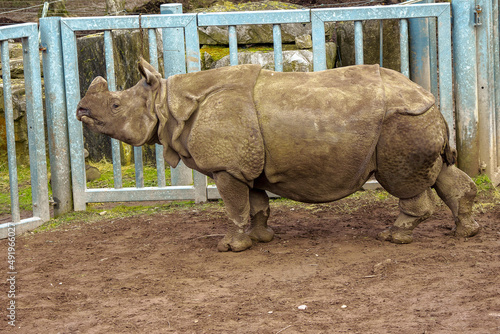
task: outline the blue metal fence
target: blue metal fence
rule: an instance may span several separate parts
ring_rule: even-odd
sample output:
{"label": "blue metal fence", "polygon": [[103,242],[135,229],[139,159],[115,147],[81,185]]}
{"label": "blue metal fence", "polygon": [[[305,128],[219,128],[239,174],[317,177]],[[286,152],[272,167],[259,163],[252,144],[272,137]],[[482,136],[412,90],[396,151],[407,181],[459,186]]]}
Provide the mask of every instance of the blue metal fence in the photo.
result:
{"label": "blue metal fence", "polygon": [[[51,56],[62,61],[60,67],[54,66],[52,70],[61,72],[64,67],[64,76],[70,149],[74,210],[84,210],[86,203],[92,202],[189,199],[200,201],[218,197],[217,188],[208,185],[206,177],[196,172],[194,174],[194,185],[183,184],[166,187],[164,179],[164,163],[160,153],[162,148],[157,147],[158,187],[144,187],[142,176],[141,148],[135,148],[136,176],[136,187],[123,188],[121,180],[121,168],[118,142],[114,141],[114,150],[113,154],[115,182],[114,189],[87,189],[85,179],[82,126],[75,118],[74,111],[80,98],[76,38],[75,32],[89,30],[104,31],[104,43],[108,84],[110,90],[115,90],[112,38],[111,30],[132,29],[143,29],[148,31],[150,58],[153,66],[158,67],[158,62],[155,29],[163,29],[163,52],[166,76],[179,73],[200,71],[200,56],[197,27],[215,25],[228,27],[229,35],[230,61],[232,65],[238,64],[236,27],[240,25],[269,24],[273,26],[275,68],[282,71],[281,25],[291,23],[311,23],[313,28],[314,71],[326,69],[325,42],[325,22],[346,21],[354,21],[356,28],[356,63],[363,63],[361,20],[401,19],[402,70],[408,75],[410,58],[409,56],[407,19],[437,18],[438,24],[440,71],[439,83],[440,103],[446,118],[453,120],[451,101],[451,69],[450,4],[427,4],[407,6],[383,6],[377,7],[248,12],[185,14],[174,14],[180,12],[180,5],[162,6],[162,12],[170,15],[158,15],[115,17],[69,18],[60,19],[60,38],[63,42],[60,55]],[[42,32],[47,23],[50,19],[41,19]]]}
{"label": "blue metal fence", "polygon": [[[45,153],[44,121],[42,99],[39,52],[38,47],[38,31],[36,23],[25,24],[0,28],[1,57],[7,143],[11,205],[11,222],[0,224],[0,238],[5,238],[14,227],[16,234],[38,226],[50,219],[48,193],[46,151]],[[15,140],[9,51],[9,40],[22,38],[27,120],[32,192],[33,217],[21,219]]]}
{"label": "blue metal fence", "polygon": [[499,58],[499,0],[453,0],[453,44],[455,79],[457,146],[459,153],[458,166],[470,175],[476,175],[479,171],[484,172],[490,177],[495,184],[500,183],[500,81]]}

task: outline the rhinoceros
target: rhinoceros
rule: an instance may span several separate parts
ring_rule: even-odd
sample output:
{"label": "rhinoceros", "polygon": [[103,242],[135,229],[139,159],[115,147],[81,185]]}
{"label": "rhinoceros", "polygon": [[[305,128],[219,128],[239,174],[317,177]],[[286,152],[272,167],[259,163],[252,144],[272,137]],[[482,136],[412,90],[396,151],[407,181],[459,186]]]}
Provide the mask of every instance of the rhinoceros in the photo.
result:
{"label": "rhinoceros", "polygon": [[474,182],[454,165],[457,153],[450,147],[448,127],[431,94],[398,72],[372,65],[360,65],[310,73],[282,73],[262,69],[259,65],[240,65],[193,73],[175,75],[165,79],[142,58],[138,63],[138,68],[143,77],[134,87],[120,92],[109,92],[105,78],[96,77],[77,106],[76,117],[90,128],[134,146],[156,143],[163,144],[165,161],[174,168],[181,160],[189,167],[213,178],[226,207],[227,216],[233,223],[218,245],[218,251],[241,251],[251,247],[253,241],[270,242],[275,232],[266,224],[270,213],[267,191],[298,201],[316,203],[335,201],[357,191],[373,174],[386,191],[398,198],[400,213],[392,227],[379,233],[379,238],[397,243],[411,243],[413,229],[432,214],[435,205],[432,187],[451,210],[455,220],[455,235],[465,237],[473,236],[480,230],[472,215],[472,206],[477,190]]}

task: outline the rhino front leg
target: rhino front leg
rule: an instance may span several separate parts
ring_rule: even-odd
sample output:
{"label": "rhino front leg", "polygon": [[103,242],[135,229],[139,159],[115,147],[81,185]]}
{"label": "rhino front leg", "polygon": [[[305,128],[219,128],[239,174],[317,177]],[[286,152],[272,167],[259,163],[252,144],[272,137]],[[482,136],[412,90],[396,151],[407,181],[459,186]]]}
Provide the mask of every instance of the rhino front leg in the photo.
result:
{"label": "rhino front leg", "polygon": [[245,227],[248,223],[250,215],[249,188],[246,184],[236,179],[225,171],[214,173],[214,180],[225,205],[228,218],[234,223],[223,238],[218,244],[218,251],[242,251],[251,247],[253,242],[250,237],[244,233]]}
{"label": "rhino front leg", "polygon": [[472,214],[473,203],[477,192],[477,187],[471,178],[465,173],[453,165],[449,166],[444,166],[439,175],[434,186],[438,195],[451,210],[454,217],[456,226],[455,235],[459,237],[469,237],[473,236],[479,232],[480,227],[477,222],[473,219]]}
{"label": "rhino front leg", "polygon": [[426,191],[414,197],[407,199],[400,199],[399,203],[400,213],[393,226],[387,230],[379,233],[379,239],[390,241],[394,243],[405,244],[413,242],[412,232],[419,224],[431,216],[434,210],[435,203],[434,202],[434,196],[431,189],[429,187]]}
{"label": "rhino front leg", "polygon": [[256,189],[250,189],[250,216],[251,222],[249,231],[247,232],[251,239],[261,242],[269,242],[273,239],[274,235],[274,231],[267,225],[267,221],[269,217],[270,212],[269,203],[269,198],[264,190]]}

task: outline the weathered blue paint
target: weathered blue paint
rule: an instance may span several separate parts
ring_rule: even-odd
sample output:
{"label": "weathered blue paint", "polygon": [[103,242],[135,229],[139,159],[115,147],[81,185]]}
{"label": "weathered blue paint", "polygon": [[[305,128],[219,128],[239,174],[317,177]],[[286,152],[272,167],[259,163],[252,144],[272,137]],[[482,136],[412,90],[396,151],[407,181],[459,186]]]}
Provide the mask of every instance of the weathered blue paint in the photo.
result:
{"label": "weathered blue paint", "polygon": [[[496,155],[497,157],[496,166],[497,172],[500,168],[500,84],[498,84],[500,81],[500,18],[500,0],[493,0],[493,22],[494,60],[494,75],[495,89],[495,114],[496,124],[494,129],[496,136]],[[498,182],[500,184],[500,176]]]}
{"label": "weathered blue paint", "polygon": [[431,87],[430,78],[429,34],[428,23],[428,18],[414,18],[409,20],[410,44],[410,78],[424,88],[430,91]]}
{"label": "weathered blue paint", "polygon": [[77,211],[85,210],[86,206],[85,194],[86,188],[85,168],[82,124],[76,118],[75,113],[80,97],[80,87],[79,83],[76,39],[74,31],[69,27],[63,19],[61,21],[61,35],[63,54],[63,63],[65,82],[68,130],[70,143],[71,172],[72,178],[74,210]]}
{"label": "weathered blue paint", "polygon": [[62,65],[62,48],[60,36],[60,17],[40,18],[40,32],[43,61],[43,67],[46,74],[44,78],[45,96],[50,161],[52,194],[54,202],[54,217],[72,211],[73,205],[71,186],[71,181],[67,117],[66,102],[64,98],[64,75]]}
{"label": "weathered blue paint", "polygon": [[[162,28],[163,44],[164,74],[165,78],[177,74],[186,73],[185,45],[184,44],[184,28]],[[170,168],[171,176],[171,185],[175,186],[186,185],[191,185],[193,182],[193,178],[191,169],[187,168],[181,160],[176,168]],[[160,6],[161,14],[182,14],[182,4],[165,4]],[[163,149],[161,145],[156,147],[157,167],[159,164],[160,159],[161,163],[164,167],[163,153]],[[165,182],[161,180],[159,175],[158,186],[166,186]],[[164,171],[158,170],[158,176],[161,172],[164,176]]]}
{"label": "weathered blue paint", "polygon": [[230,65],[235,66],[233,65],[238,65],[238,60],[237,39],[237,35],[236,26],[232,25],[228,27],[228,39],[229,43],[230,59]]}
{"label": "weathered blue paint", "polygon": [[10,194],[11,202],[11,209],[12,221],[17,224],[20,220],[19,196],[18,185],[17,164],[15,144],[15,135],[12,98],[11,79],[9,49],[9,44],[8,40],[2,40],[1,45],[2,77],[3,81],[4,108],[6,128],[6,134],[8,158]]}
{"label": "weathered blue paint", "polygon": [[310,11],[306,9],[300,10],[290,10],[268,11],[244,12],[205,13],[198,14],[198,26],[221,26],[242,25],[265,24],[282,24],[304,22],[310,22]]}
{"label": "weathered blue paint", "polygon": [[274,59],[275,71],[282,72],[283,70],[283,60],[282,45],[282,41],[281,26],[278,24],[274,24],[273,27],[273,39]]}
{"label": "weathered blue paint", "polygon": [[35,25],[29,35],[22,39],[26,102],[28,133],[29,149],[30,153],[31,183],[37,185],[36,189],[32,191],[33,215],[40,218],[45,221],[50,219],[48,196],[47,163],[46,160],[43,105],[42,96],[41,71],[40,65],[38,35],[36,25]]}
{"label": "weathered blue paint", "polygon": [[355,63],[358,65],[364,64],[363,35],[363,26],[361,21],[354,21],[354,29],[355,59]]}
{"label": "weathered blue paint", "polygon": [[[109,30],[104,31],[104,41],[105,59],[106,75],[108,87],[108,91],[116,91],[116,83],[115,72],[114,57],[112,37],[110,29]],[[114,179],[114,188],[122,188],[121,156],[120,149],[120,142],[115,139],[111,139],[113,171]]]}
{"label": "weathered blue paint", "polygon": [[[46,162],[44,124],[38,44],[38,34],[37,25],[32,23],[0,28],[0,37],[3,86],[8,156],[9,176],[11,203],[11,214],[12,222],[0,224],[0,238],[6,238],[8,234],[8,228],[14,227],[17,234],[36,227],[50,219],[48,193],[47,166]],[[18,182],[17,171],[13,111],[8,43],[8,39],[22,38],[23,61],[25,80],[26,114],[28,129],[28,134],[30,161],[30,169],[32,189],[32,197],[33,217],[24,219],[20,217]]]}
{"label": "weathered blue paint", "polygon": [[495,36],[494,31],[499,29],[494,27],[493,10],[493,0],[477,0],[475,4],[481,8],[482,25],[476,26],[477,48],[477,59],[478,97],[478,131],[480,168],[482,169],[495,180],[500,180],[500,171],[496,153],[497,149],[496,116],[495,109],[495,59],[498,55],[494,56],[495,46]]}
{"label": "weathered blue paint", "polygon": [[379,22],[379,64],[382,68],[383,66],[383,44],[384,40],[383,33],[383,22],[381,19]]}
{"label": "weathered blue paint", "polygon": [[475,6],[474,1],[466,0],[454,0],[453,5],[453,20],[454,24],[453,35],[453,51],[455,63],[455,89],[457,98],[455,103],[456,111],[457,147],[459,154],[458,166],[463,170],[470,175],[475,175],[478,170],[478,158],[479,147],[477,135],[478,113],[477,89],[476,48],[476,40],[473,11]]}
{"label": "weathered blue paint", "polygon": [[405,75],[408,79],[410,75],[409,66],[409,53],[408,30],[408,19],[402,19],[399,21],[400,33],[400,53],[401,69],[401,73]]}

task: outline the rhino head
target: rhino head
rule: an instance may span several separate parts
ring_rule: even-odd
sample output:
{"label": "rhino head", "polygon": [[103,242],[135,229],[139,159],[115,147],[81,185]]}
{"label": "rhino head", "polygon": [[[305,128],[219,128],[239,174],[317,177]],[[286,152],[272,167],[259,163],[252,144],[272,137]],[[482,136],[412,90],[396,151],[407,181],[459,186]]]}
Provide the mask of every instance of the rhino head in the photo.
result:
{"label": "rhino head", "polygon": [[162,86],[165,86],[165,81],[153,67],[142,58],[138,63],[138,68],[143,78],[133,87],[123,91],[109,91],[106,79],[97,76],[90,85],[86,94],[77,106],[76,118],[85,124],[93,131],[102,133],[131,145],[136,146],[159,143],[158,134],[158,117],[156,111],[156,102]]}

